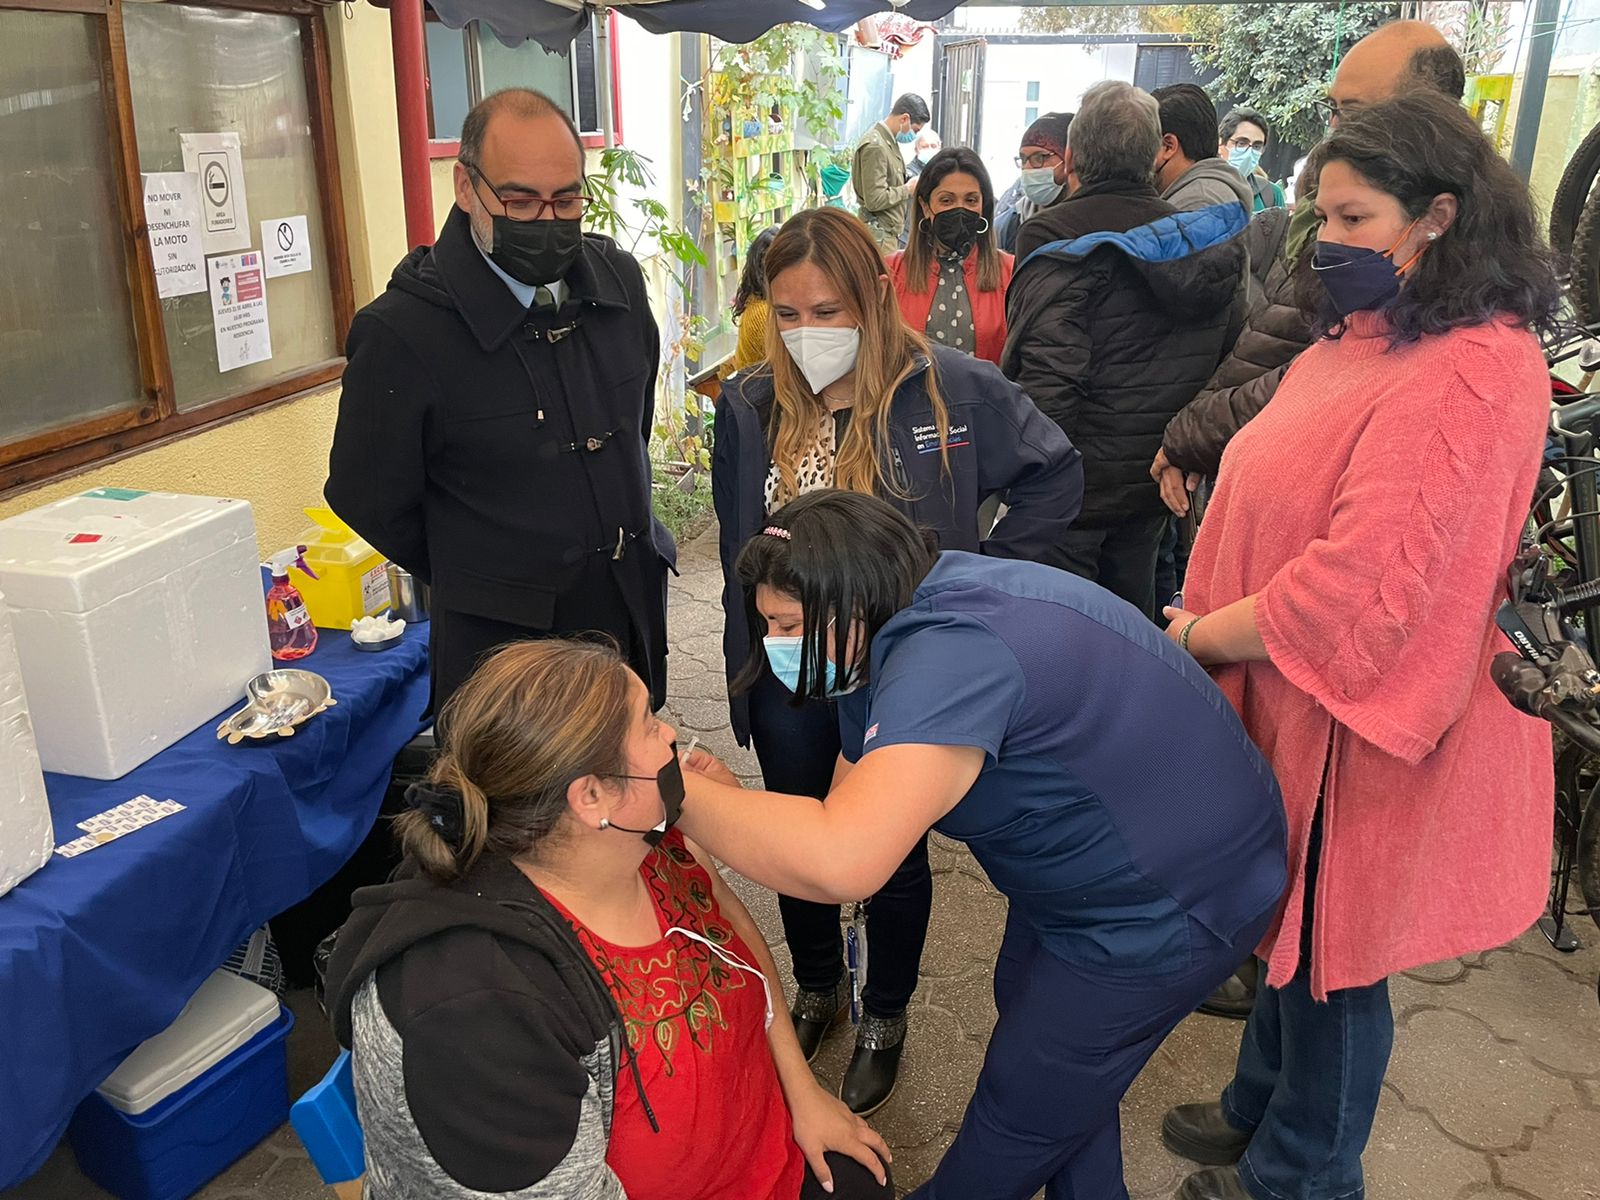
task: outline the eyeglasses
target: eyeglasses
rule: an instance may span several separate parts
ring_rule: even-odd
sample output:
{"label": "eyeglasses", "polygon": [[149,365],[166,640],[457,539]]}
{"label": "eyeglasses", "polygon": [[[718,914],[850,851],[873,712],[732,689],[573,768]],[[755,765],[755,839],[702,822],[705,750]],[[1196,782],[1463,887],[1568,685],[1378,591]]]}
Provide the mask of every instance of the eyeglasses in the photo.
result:
{"label": "eyeglasses", "polygon": [[1245,150],[1252,149],[1258,151],[1264,150],[1266,144],[1265,140],[1252,140],[1247,137],[1240,136],[1229,140],[1227,144],[1231,149]]}
{"label": "eyeglasses", "polygon": [[1032,153],[1019,155],[1014,158],[1014,163],[1018,168],[1031,169],[1038,169],[1051,165],[1053,161],[1061,161],[1061,156],[1051,151],[1040,151]]}
{"label": "eyeglasses", "polygon": [[1352,115],[1361,107],[1360,103],[1352,100],[1341,103],[1329,95],[1318,99],[1314,102],[1316,107],[1325,121],[1331,123],[1337,121],[1343,116]]}
{"label": "eyeglasses", "polygon": [[593,202],[592,198],[584,195],[564,195],[549,199],[515,196],[508,198],[503,196],[473,164],[462,163],[474,180],[482,182],[504,209],[506,217],[518,221],[531,221],[543,219],[548,211],[558,219],[568,220],[581,219]]}

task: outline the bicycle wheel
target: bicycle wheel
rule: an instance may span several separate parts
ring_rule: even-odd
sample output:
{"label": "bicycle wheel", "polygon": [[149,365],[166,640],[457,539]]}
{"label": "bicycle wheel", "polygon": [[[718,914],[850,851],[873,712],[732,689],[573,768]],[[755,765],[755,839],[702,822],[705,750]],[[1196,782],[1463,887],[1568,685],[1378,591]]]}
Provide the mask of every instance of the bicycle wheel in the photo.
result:
{"label": "bicycle wheel", "polygon": [[1586,325],[1600,321],[1600,190],[1585,202],[1572,234],[1570,265],[1569,292],[1580,322]]}
{"label": "bicycle wheel", "polygon": [[1591,796],[1590,800],[1580,822],[1574,856],[1579,889],[1590,917],[1600,924],[1600,801]]}
{"label": "bicycle wheel", "polygon": [[1600,125],[1596,125],[1585,137],[1566,166],[1557,188],[1551,210],[1549,232],[1551,245],[1562,259],[1571,253],[1576,225],[1600,171]]}

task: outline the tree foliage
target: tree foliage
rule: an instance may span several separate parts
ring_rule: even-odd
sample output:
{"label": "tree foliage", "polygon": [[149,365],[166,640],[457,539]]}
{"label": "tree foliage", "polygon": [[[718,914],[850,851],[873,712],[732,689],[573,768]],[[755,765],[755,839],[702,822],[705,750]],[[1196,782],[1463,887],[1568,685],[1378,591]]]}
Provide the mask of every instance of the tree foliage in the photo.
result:
{"label": "tree foliage", "polygon": [[1462,56],[1468,77],[1495,72],[1509,43],[1512,31],[1510,4],[1485,0],[1429,0],[1420,5],[1419,18],[1437,27]]}
{"label": "tree foliage", "polygon": [[1276,138],[1306,147],[1316,143],[1325,133],[1324,121],[1315,104],[1326,92],[1339,57],[1356,41],[1399,14],[1398,3],[1355,3],[1208,5],[1184,5],[1182,27],[1199,42],[1193,53],[1197,65],[1218,72],[1208,89],[1217,98],[1236,97],[1263,113],[1273,126]]}
{"label": "tree foliage", "polygon": [[1193,36],[1195,65],[1218,73],[1206,89],[1221,102],[1235,97],[1265,114],[1280,139],[1308,147],[1324,134],[1324,122],[1315,105],[1330,83],[1338,56],[1374,28],[1400,15],[1399,3],[1272,4],[1038,7],[1025,9],[1020,24],[1027,31],[1101,35],[1121,33],[1174,33]]}
{"label": "tree foliage", "polygon": [[1024,32],[1093,35],[1108,35],[1132,33],[1182,32],[1169,26],[1179,10],[1170,6],[1076,5],[1024,8],[1018,25]]}

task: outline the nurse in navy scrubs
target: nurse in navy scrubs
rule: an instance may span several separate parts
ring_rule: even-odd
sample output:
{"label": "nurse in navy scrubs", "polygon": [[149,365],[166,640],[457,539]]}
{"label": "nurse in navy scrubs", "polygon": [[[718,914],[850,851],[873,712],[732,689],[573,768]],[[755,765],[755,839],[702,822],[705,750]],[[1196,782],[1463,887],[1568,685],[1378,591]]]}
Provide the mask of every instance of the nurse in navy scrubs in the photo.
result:
{"label": "nurse in navy scrubs", "polygon": [[1132,607],[1076,576],[1041,565],[931,549],[907,518],[875,496],[819,490],[781,508],[738,557],[754,636],[778,677],[803,698],[838,697],[844,751],[826,801],[747,791],[710,755],[692,755],[682,822],[686,833],[747,878],[785,893],[831,904],[873,894],[930,827],[967,844],[1011,906],[993,983],[999,1018],[962,1128],[931,1180],[912,1196],[942,1200],[1026,1200],[1043,1187],[1049,1200],[1125,1198],[1118,1103],[1164,1036],[1253,950],[1274,916],[1286,879],[1285,817],[1274,778],[1225,699],[1195,662]]}

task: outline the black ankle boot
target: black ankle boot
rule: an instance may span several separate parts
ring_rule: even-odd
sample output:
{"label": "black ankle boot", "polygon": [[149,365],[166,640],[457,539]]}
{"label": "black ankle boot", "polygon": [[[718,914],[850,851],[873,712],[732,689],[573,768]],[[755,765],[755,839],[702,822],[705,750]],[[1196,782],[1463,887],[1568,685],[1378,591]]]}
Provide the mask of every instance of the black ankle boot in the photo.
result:
{"label": "black ankle boot", "polygon": [[847,981],[842,979],[832,990],[818,992],[797,988],[796,1002],[790,1011],[798,1041],[808,1064],[818,1055],[828,1032],[839,1025],[848,1014],[849,993]]}
{"label": "black ankle boot", "polygon": [[1236,1128],[1225,1118],[1221,1102],[1179,1104],[1167,1112],[1162,1124],[1162,1141],[1170,1151],[1200,1164],[1211,1166],[1231,1166],[1241,1159],[1249,1145],[1252,1134]]}
{"label": "black ankle boot", "polygon": [[907,1029],[907,1015],[903,1012],[894,1018],[884,1018],[865,1013],[857,1030],[857,1045],[843,1080],[840,1096],[850,1110],[860,1116],[868,1116],[883,1106],[894,1092]]}
{"label": "black ankle boot", "polygon": [[1252,958],[1243,965],[1199,1005],[1198,1011],[1204,1014],[1246,1021],[1253,1009],[1258,982],[1259,968],[1258,961]]}
{"label": "black ankle boot", "polygon": [[1176,1194],[1175,1200],[1253,1200],[1251,1193],[1244,1187],[1237,1166],[1210,1167],[1190,1175],[1184,1180]]}

